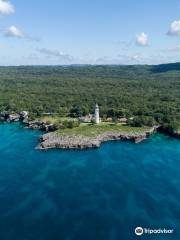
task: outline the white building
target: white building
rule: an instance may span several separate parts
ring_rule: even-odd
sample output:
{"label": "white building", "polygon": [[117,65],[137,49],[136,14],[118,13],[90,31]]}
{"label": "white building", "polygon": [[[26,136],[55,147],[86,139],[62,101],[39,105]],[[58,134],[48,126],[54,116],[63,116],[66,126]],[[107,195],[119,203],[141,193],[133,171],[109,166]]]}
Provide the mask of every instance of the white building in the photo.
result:
{"label": "white building", "polygon": [[97,124],[101,123],[100,122],[99,109],[98,103],[97,105],[96,103],[94,117],[96,125]]}

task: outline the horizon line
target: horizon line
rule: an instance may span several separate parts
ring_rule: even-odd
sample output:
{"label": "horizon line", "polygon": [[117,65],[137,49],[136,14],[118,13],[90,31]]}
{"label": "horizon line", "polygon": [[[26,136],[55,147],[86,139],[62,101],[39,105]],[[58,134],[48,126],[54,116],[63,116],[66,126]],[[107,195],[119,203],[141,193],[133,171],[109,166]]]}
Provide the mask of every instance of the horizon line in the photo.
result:
{"label": "horizon line", "polygon": [[50,66],[48,67],[54,66],[65,67],[78,66],[76,67],[81,66],[155,66],[171,64],[177,64],[179,63],[180,65],[180,61],[178,62],[171,62],[155,64],[144,64],[146,63],[142,64],[77,64],[79,63],[75,64],[28,64],[22,65],[24,64],[18,65],[0,65],[0,69],[2,67],[41,67],[45,66],[47,67]]}

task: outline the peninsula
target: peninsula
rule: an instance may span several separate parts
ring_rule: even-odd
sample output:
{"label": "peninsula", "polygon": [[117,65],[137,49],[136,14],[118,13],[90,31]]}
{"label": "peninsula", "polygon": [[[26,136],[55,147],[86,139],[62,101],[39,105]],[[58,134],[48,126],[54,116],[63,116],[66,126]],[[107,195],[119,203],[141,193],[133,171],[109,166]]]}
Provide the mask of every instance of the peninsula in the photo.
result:
{"label": "peninsula", "polygon": [[113,122],[112,119],[107,119],[103,123],[100,117],[100,109],[97,103],[95,106],[94,114],[90,114],[75,120],[73,118],[72,123],[70,128],[61,127],[60,129],[52,133],[48,133],[44,135],[40,138],[40,143],[38,147],[40,149],[60,148],[71,149],[78,149],[95,148],[100,147],[101,143],[108,141],[117,140],[131,140],[137,143],[141,142],[154,132],[158,127],[150,127],[152,128],[144,127],[130,127],[127,123],[128,119],[125,118],[117,119]]}
{"label": "peninsula", "polygon": [[113,126],[115,125],[107,125],[101,124],[97,127],[93,126],[81,126],[74,130],[58,131],[57,132],[44,134],[40,139],[40,143],[37,148],[40,149],[60,148],[65,149],[78,149],[95,148],[100,147],[101,143],[108,141],[119,140],[129,140],[138,143],[144,140],[152,134],[156,129],[156,127],[148,128],[138,128],[130,129],[119,125]]}
{"label": "peninsula", "polygon": [[100,147],[101,143],[108,141],[117,140],[129,140],[138,143],[144,140],[157,130],[158,126],[148,127],[147,126],[141,127],[132,127],[127,123],[128,119],[124,118],[116,119],[113,123],[113,120],[109,118],[104,121],[104,123],[100,117],[100,112],[98,104],[96,104],[94,114],[89,114],[86,116],[76,118],[53,116],[45,116],[40,118],[33,121],[29,120],[29,113],[25,111],[18,113],[9,114],[4,112],[0,113],[0,117],[1,121],[10,123],[19,121],[23,123],[25,128],[41,130],[47,132],[40,137],[40,143],[37,148],[42,150],[46,149],[55,148],[76,149],[95,148]]}
{"label": "peninsula", "polygon": [[177,137],[180,135],[180,86],[179,82],[180,76],[180,63],[151,66],[144,65],[138,66],[91,66],[87,65],[81,66],[42,66],[0,67],[0,121],[12,122],[21,120],[26,128],[39,129],[45,132],[40,140],[39,149],[56,148],[78,148],[99,147],[102,142],[110,140],[131,140],[135,142],[139,142],[145,139],[153,132],[157,130],[171,135]]}

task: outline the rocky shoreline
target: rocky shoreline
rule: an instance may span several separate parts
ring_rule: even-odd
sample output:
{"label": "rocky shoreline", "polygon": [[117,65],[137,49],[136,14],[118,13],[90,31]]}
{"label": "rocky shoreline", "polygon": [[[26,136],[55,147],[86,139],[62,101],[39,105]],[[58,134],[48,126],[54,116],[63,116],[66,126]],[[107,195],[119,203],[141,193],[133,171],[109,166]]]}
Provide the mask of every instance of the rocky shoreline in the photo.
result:
{"label": "rocky shoreline", "polygon": [[45,134],[40,138],[40,143],[37,148],[42,150],[55,148],[68,149],[81,149],[96,148],[100,147],[103,142],[119,140],[128,141],[132,141],[136,143],[139,143],[146,139],[157,130],[157,127],[152,127],[150,130],[139,133],[133,133],[113,132],[106,132],[95,137],[88,137],[77,135],[58,135],[54,132]]}
{"label": "rocky shoreline", "polygon": [[19,113],[11,113],[11,114],[5,111],[6,112],[0,112],[0,121],[3,122],[16,122],[20,121],[24,123],[28,123],[28,113],[27,111],[23,111]]}
{"label": "rocky shoreline", "polygon": [[88,137],[77,135],[71,135],[73,134],[65,135],[61,135],[56,133],[56,129],[55,125],[44,122],[39,120],[31,121],[28,118],[28,111],[23,111],[19,113],[9,114],[5,112],[0,112],[0,122],[17,122],[19,121],[23,123],[27,129],[31,129],[40,130],[47,133],[40,137],[40,142],[36,149],[47,149],[57,148],[66,149],[77,149],[98,148],[104,142],[116,140],[131,141],[135,143],[139,143],[146,139],[155,132],[157,131],[171,136],[180,139],[180,131],[168,131],[170,130],[161,126],[154,126],[147,131],[141,132],[106,132],[95,137]]}
{"label": "rocky shoreline", "polygon": [[56,130],[57,130],[53,124],[48,124],[42,121],[37,120],[35,121],[30,121],[27,123],[25,128],[31,129],[34,130],[39,130],[47,132],[52,132]]}
{"label": "rocky shoreline", "polygon": [[0,122],[5,122],[9,123],[16,122],[22,122],[25,126],[25,128],[30,129],[37,130],[41,130],[47,132],[51,132],[57,130],[53,124],[48,124],[44,122],[39,120],[35,120],[33,121],[29,120],[29,113],[27,111],[23,111],[19,113],[12,113],[10,114],[6,112],[0,112]]}

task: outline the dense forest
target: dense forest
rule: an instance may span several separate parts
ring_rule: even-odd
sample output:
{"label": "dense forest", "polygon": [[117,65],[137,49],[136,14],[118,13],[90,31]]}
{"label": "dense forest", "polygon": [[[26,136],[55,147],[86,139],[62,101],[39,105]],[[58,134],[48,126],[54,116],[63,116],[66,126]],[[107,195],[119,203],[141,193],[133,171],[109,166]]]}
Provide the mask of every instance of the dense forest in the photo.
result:
{"label": "dense forest", "polygon": [[84,115],[93,111],[95,103],[100,104],[101,116],[122,117],[135,117],[134,124],[138,125],[138,122],[155,122],[167,124],[171,124],[175,126],[179,125],[180,121],[180,63],[153,66],[142,65],[132,66],[93,66],[89,65],[81,66],[31,66],[9,67],[0,67],[0,111],[17,112],[24,110],[28,110],[31,114],[40,115],[43,113],[58,113],[62,115]]}

